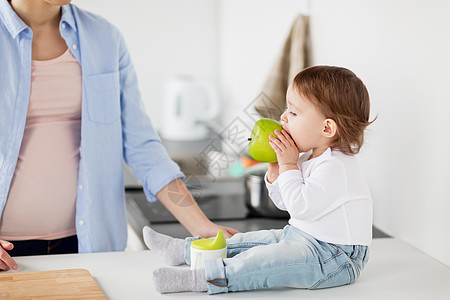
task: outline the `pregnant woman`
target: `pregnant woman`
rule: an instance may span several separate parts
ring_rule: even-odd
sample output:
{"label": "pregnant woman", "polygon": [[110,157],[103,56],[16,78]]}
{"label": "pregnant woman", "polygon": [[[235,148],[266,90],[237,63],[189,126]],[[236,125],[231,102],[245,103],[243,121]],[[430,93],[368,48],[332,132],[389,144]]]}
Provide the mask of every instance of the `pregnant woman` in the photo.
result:
{"label": "pregnant woman", "polygon": [[182,181],[184,177],[177,164],[170,159],[143,108],[133,65],[123,38],[117,29],[101,17],[79,9],[68,0],[0,0],[0,155],[0,271],[18,267],[11,256],[125,250],[127,237],[122,164],[123,160],[134,169],[135,174],[141,181],[149,201],[161,201],[191,234],[204,237],[215,235],[221,228],[228,238],[237,231],[212,223],[202,212]]}

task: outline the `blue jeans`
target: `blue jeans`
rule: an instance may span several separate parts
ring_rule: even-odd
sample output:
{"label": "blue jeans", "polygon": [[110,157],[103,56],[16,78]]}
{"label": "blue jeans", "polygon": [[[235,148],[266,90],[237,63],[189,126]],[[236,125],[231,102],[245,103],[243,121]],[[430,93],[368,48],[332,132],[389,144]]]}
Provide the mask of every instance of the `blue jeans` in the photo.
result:
{"label": "blue jeans", "polygon": [[[288,224],[283,230],[264,230],[237,234],[227,240],[227,258],[212,259],[205,261],[205,271],[208,284],[208,294],[222,293],[232,291],[240,291],[278,287],[286,287],[310,289],[317,289],[333,287],[349,284],[356,280],[368,259],[368,247],[356,245],[336,245],[319,241],[302,231]],[[192,241],[199,238],[187,238],[185,246],[185,261],[190,265],[190,245]]]}

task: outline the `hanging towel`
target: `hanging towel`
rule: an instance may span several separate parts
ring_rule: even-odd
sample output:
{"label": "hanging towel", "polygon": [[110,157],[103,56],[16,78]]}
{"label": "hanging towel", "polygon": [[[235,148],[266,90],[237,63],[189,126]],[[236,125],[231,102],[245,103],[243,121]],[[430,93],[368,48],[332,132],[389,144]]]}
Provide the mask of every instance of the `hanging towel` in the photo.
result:
{"label": "hanging towel", "polygon": [[310,65],[310,48],[309,25],[309,16],[302,15],[298,15],[295,19],[291,27],[290,32],[276,61],[271,70],[264,84],[260,93],[255,101],[254,108],[262,117],[278,120],[286,107],[286,94],[288,86],[291,82],[297,73]]}

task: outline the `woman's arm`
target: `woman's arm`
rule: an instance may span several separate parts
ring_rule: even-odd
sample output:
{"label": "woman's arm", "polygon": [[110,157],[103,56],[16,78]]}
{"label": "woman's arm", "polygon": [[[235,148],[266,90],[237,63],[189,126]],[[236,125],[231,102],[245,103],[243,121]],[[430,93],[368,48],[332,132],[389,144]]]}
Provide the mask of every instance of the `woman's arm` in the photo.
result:
{"label": "woman's arm", "polygon": [[223,230],[226,238],[228,238],[239,232],[236,230],[231,228],[220,226],[210,221],[202,211],[195,200],[190,193],[184,183],[181,179],[175,179],[167,185],[159,192],[156,195],[159,200],[174,216],[193,236],[198,236],[206,238],[215,236],[218,230]]}

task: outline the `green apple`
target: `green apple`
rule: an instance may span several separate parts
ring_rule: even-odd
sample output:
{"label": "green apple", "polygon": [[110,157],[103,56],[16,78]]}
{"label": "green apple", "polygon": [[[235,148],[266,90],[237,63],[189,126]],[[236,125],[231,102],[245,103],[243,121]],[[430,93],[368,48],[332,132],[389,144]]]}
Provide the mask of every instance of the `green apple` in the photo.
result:
{"label": "green apple", "polygon": [[269,135],[275,136],[274,132],[277,128],[281,132],[282,128],[281,123],[273,119],[263,118],[256,122],[252,131],[249,139],[248,152],[251,157],[256,160],[262,162],[277,162],[277,157],[275,152],[272,148],[269,143]]}

